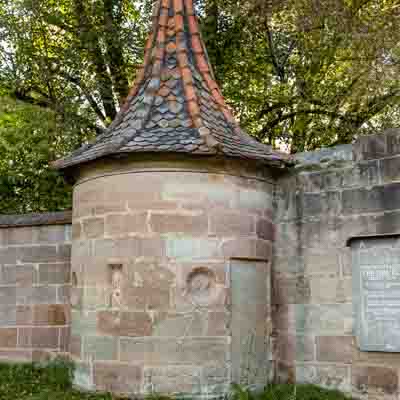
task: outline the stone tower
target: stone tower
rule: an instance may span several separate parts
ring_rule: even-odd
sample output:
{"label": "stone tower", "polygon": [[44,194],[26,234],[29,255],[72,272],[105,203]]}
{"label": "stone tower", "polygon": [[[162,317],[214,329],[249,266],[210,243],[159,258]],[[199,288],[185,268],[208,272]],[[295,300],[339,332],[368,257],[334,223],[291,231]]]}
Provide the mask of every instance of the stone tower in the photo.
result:
{"label": "stone tower", "polygon": [[201,38],[192,0],[161,0],[156,3],[153,18],[153,27],[147,43],[144,63],[125,103],[116,119],[105,133],[67,158],[57,161],[54,165],[74,179],[72,266],[72,326],[70,350],[77,364],[75,384],[88,390],[105,390],[124,394],[183,393],[210,396],[224,393],[232,381],[258,385],[266,384],[268,370],[269,290],[269,270],[273,238],[272,209],[273,180],[269,171],[286,165],[286,157],[257,142],[241,130],[225,103],[215,79]]}

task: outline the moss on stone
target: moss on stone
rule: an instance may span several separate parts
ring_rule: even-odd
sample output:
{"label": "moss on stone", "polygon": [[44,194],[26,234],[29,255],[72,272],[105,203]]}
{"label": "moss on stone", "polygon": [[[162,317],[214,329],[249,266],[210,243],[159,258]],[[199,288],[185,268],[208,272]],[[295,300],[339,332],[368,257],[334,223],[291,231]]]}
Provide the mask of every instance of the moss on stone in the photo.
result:
{"label": "moss on stone", "polygon": [[[73,365],[67,362],[60,360],[56,360],[45,366],[37,364],[0,364],[0,399],[3,400],[83,400],[125,400],[108,394],[94,393],[84,393],[77,391],[72,388],[72,382]],[[311,385],[271,385],[264,392],[257,394],[253,394],[239,387],[233,387],[232,392],[228,399],[235,400],[291,400],[295,398],[298,400],[352,400],[340,392],[327,390]],[[169,397],[153,395],[148,397],[148,400],[172,400]]]}

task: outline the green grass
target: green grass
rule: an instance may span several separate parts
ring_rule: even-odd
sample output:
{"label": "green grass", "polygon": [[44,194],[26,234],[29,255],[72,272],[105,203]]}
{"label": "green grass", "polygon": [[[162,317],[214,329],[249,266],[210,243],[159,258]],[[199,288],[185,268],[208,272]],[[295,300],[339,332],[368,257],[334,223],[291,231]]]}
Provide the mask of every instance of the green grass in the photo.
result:
{"label": "green grass", "polygon": [[108,394],[91,394],[81,393],[72,389],[71,381],[72,373],[72,366],[62,361],[56,361],[45,367],[39,365],[31,364],[12,365],[8,364],[0,364],[0,400],[114,400],[115,398]]}
{"label": "green grass", "polygon": [[286,385],[272,385],[268,387],[264,393],[256,395],[252,395],[248,392],[237,386],[234,386],[232,394],[232,400],[352,400],[352,399],[337,391],[327,390],[311,385]]}
{"label": "green grass", "polygon": [[[109,394],[93,394],[81,393],[72,389],[71,380],[73,367],[62,361],[57,361],[45,367],[38,365],[30,364],[18,365],[0,364],[0,400],[116,400],[116,398]],[[257,395],[253,395],[239,387],[233,387],[232,393],[227,400],[352,400],[338,392],[325,390],[309,385],[301,385],[297,386],[289,385],[272,385],[264,393]],[[147,400],[169,400],[169,398],[153,396]]]}

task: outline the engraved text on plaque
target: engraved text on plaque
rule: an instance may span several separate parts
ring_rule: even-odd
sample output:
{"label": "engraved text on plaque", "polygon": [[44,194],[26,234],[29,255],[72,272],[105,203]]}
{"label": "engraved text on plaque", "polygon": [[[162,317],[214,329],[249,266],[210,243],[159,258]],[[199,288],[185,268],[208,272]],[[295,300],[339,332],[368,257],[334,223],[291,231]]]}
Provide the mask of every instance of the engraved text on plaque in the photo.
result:
{"label": "engraved text on plaque", "polygon": [[351,242],[353,269],[353,302],[356,321],[355,325],[359,348],[364,351],[400,352],[400,239],[395,237],[378,238],[356,239]]}

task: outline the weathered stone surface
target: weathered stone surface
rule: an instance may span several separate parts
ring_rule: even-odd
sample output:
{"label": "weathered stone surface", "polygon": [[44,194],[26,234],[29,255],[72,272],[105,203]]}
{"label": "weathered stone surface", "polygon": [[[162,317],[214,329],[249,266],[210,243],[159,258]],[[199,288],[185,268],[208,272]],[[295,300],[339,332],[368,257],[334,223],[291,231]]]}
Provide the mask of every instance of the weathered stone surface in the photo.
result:
{"label": "weathered stone surface", "polygon": [[9,245],[28,245],[33,243],[34,242],[35,230],[33,227],[22,227],[20,228],[11,228],[6,231],[7,233],[6,235],[7,239],[6,244]]}
{"label": "weathered stone surface", "polygon": [[275,382],[283,384],[294,384],[296,381],[296,375],[295,364],[290,362],[286,362],[277,360],[275,363],[274,380]]}
{"label": "weathered stone surface", "polygon": [[108,336],[85,336],[83,343],[83,359],[91,359],[95,360],[106,361],[117,360],[118,353],[117,338],[112,337]]}
{"label": "weathered stone surface", "polygon": [[16,304],[20,305],[39,304],[57,304],[57,286],[30,286],[28,287],[16,287]]}
{"label": "weathered stone surface", "polygon": [[70,241],[69,240],[68,235],[67,225],[54,225],[52,226],[41,226],[35,229],[34,234],[34,242],[41,244],[58,244]]}
{"label": "weathered stone surface", "polygon": [[248,258],[256,258],[256,242],[254,239],[246,238],[237,239],[227,240],[222,243],[222,252],[225,258],[241,258],[239,257]]}
{"label": "weathered stone surface", "polygon": [[367,394],[377,392],[388,394],[393,394],[397,392],[399,387],[399,382],[398,371],[395,369],[376,366],[353,366],[352,371],[352,384],[356,392],[363,394]]}
{"label": "weathered stone surface", "polygon": [[315,342],[314,337],[306,336],[300,336],[286,335],[282,333],[282,334],[277,337],[275,344],[274,356],[279,360],[284,361],[290,362],[299,361],[311,361],[315,360]]}
{"label": "weathered stone surface", "polygon": [[70,335],[69,351],[73,357],[77,357],[80,358],[82,354],[82,337],[79,335]]}
{"label": "weathered stone surface", "polygon": [[106,228],[105,232],[107,236],[114,236],[125,235],[137,232],[142,233],[148,232],[147,217],[147,213],[143,213],[133,214],[120,214],[110,215],[106,217]]}
{"label": "weathered stone surface", "polygon": [[7,327],[11,326],[16,325],[17,319],[16,310],[15,305],[0,305],[0,327]]}
{"label": "weathered stone surface", "polygon": [[392,352],[369,352],[361,351],[356,345],[353,351],[353,364],[364,365],[376,365],[388,367],[396,367],[396,368],[400,367],[400,359],[398,353]]}
{"label": "weathered stone surface", "polygon": [[317,193],[318,194],[310,193],[305,193],[302,197],[302,217],[318,216],[322,213],[323,209],[322,197],[321,194]]}
{"label": "weathered stone surface", "polygon": [[82,234],[82,226],[80,222],[74,222],[72,226],[72,239],[74,240],[78,240],[81,238]]}
{"label": "weathered stone surface", "polygon": [[[185,337],[199,337],[207,335],[212,336],[220,336],[218,335],[212,335],[208,333],[210,319],[207,312],[198,310],[200,311],[181,313],[166,313],[168,312],[158,313],[154,322],[153,336],[158,337],[174,337],[178,338]],[[216,322],[220,324],[220,321]]]}
{"label": "weathered stone surface", "polygon": [[71,286],[69,285],[58,285],[57,288],[57,303],[66,304],[70,305],[71,293]]}
{"label": "weathered stone surface", "polygon": [[99,311],[97,314],[97,329],[99,333],[108,335],[130,337],[138,337],[151,336],[152,330],[152,320],[149,314],[144,312],[127,312]]}
{"label": "weathered stone surface", "polygon": [[84,312],[80,310],[76,310],[72,309],[71,314],[71,331],[73,335],[93,335],[96,333],[97,321],[97,316],[96,311],[89,311],[85,310]]}
{"label": "weathered stone surface", "polygon": [[34,325],[43,325],[50,326],[65,325],[69,324],[70,320],[69,312],[68,308],[64,305],[59,305],[54,304],[50,305],[37,305],[33,306],[33,321]]}
{"label": "weathered stone surface", "polygon": [[37,283],[37,273],[36,269],[33,265],[27,264],[23,265],[17,265],[13,267],[15,268],[16,284],[18,286],[31,286]]}
{"label": "weathered stone surface", "polygon": [[[302,255],[286,255],[274,254],[273,262],[274,268],[274,273],[277,277],[281,275],[288,276],[298,274],[305,274],[305,266],[306,266],[304,258]],[[314,268],[310,268],[311,270],[309,274],[311,275],[316,266],[318,268],[321,266],[316,262],[310,266],[314,266]],[[324,270],[323,266],[320,267]]]}
{"label": "weathered stone surface", "polygon": [[218,211],[220,212],[215,212],[210,215],[210,233],[214,235],[231,237],[234,236],[238,237],[241,236],[250,236],[255,233],[255,218],[252,216],[237,213]]}
{"label": "weathered stone surface", "polygon": [[16,247],[2,247],[4,248],[0,248],[0,258],[2,262],[3,265],[8,264],[15,264],[17,259],[17,252],[18,248]]}
{"label": "weathered stone surface", "polygon": [[397,323],[396,308],[400,293],[396,285],[400,271],[399,267],[400,257],[400,251],[398,247],[398,239],[393,237],[384,237],[362,240],[352,240],[351,247],[354,261],[353,266],[354,272],[353,283],[357,341],[360,349],[367,351],[384,351],[393,352],[399,349],[398,333],[396,327]]}
{"label": "weathered stone surface", "polygon": [[308,279],[301,276],[294,278],[281,278],[273,279],[272,284],[272,299],[271,297],[272,304],[280,305],[283,304],[301,304],[308,303],[310,298],[310,283]]}
{"label": "weathered stone surface", "polygon": [[294,157],[296,161],[300,163],[299,167],[304,167],[308,166],[317,168],[318,166],[322,168],[324,164],[337,163],[342,162],[351,162],[353,158],[352,149],[352,145],[345,144],[343,145],[339,145],[332,147],[326,148],[322,148],[316,151],[297,153]]}
{"label": "weathered stone surface", "polygon": [[257,222],[257,236],[261,239],[273,242],[275,239],[276,234],[275,231],[275,227],[273,223],[270,220],[266,219],[259,219]]}
{"label": "weathered stone surface", "polygon": [[18,328],[18,347],[21,348],[32,348],[32,327],[21,327],[23,328]]}
{"label": "weathered stone surface", "polygon": [[131,394],[138,393],[141,388],[143,374],[142,371],[142,367],[117,363],[105,363],[96,362],[94,365],[94,383],[97,389],[101,391],[122,394]]}
{"label": "weathered stone surface", "polygon": [[270,241],[258,239],[257,241],[256,239],[256,255],[254,259],[267,262],[271,262],[273,257],[273,243]]}
{"label": "weathered stone surface", "polygon": [[[270,271],[266,263],[241,260],[234,260],[231,264],[230,272],[231,278],[231,339],[232,343],[231,348],[232,371],[233,381],[241,383],[246,372],[245,364],[250,370],[257,371],[264,371],[266,362],[268,357],[265,341],[265,337],[268,331],[268,322],[269,318],[267,304],[271,295],[269,282],[270,278]],[[259,374],[249,378],[251,384],[258,383]],[[260,374],[265,377],[265,373]]]}
{"label": "weathered stone surface", "polygon": [[229,354],[230,346],[227,338],[209,338],[206,337],[202,338],[187,339],[180,343],[181,359],[184,363],[194,364],[192,365],[206,364],[212,362],[227,362],[229,359]]}
{"label": "weathered stone surface", "polygon": [[392,128],[390,129],[386,129],[383,133],[383,134],[386,138],[386,142],[387,146],[386,151],[387,155],[398,155],[400,152],[400,132],[398,128]]}
{"label": "weathered stone surface", "polygon": [[98,238],[103,236],[104,234],[104,218],[92,218],[88,219],[83,220],[83,231],[86,237],[89,238]]}
{"label": "weathered stone surface", "polygon": [[210,362],[227,362],[229,355],[229,344],[227,338],[199,338],[185,338],[175,339],[171,337],[161,338],[130,339],[124,338],[121,339],[121,360],[125,362],[129,362],[133,360],[147,364],[153,364],[157,365],[164,364],[188,364],[199,365],[206,364]]}
{"label": "weathered stone surface", "polygon": [[252,181],[252,189],[251,187],[240,189],[239,194],[239,208],[251,209],[256,210],[263,210],[271,208],[270,196],[268,196],[268,190],[258,190],[254,189],[254,181]]}
{"label": "weathered stone surface", "polygon": [[39,283],[44,285],[49,284],[65,284],[70,282],[70,263],[52,263],[48,264],[40,264],[38,268],[39,274]]}
{"label": "weathered stone surface", "polygon": [[144,373],[144,379],[146,383],[146,388],[144,389],[148,392],[152,391],[156,393],[163,393],[171,395],[176,394],[201,394],[202,382],[201,369],[196,365],[191,365],[189,366],[170,366],[145,368]]}
{"label": "weathered stone surface", "polygon": [[16,270],[15,265],[0,265],[0,277],[2,285],[3,286],[12,286],[16,285],[16,279],[17,281],[16,274]]}
{"label": "weathered stone surface", "polygon": [[345,215],[357,213],[385,211],[395,210],[399,209],[400,191],[400,184],[396,183],[393,183],[381,186],[375,186],[370,189],[369,188],[365,188],[343,191],[343,212]]}
{"label": "weathered stone surface", "polygon": [[33,361],[32,360],[32,351],[23,349],[12,349],[8,350],[0,350],[0,360],[4,362],[20,362],[24,363]]}
{"label": "weathered stone surface", "polygon": [[59,328],[36,327],[32,329],[32,346],[36,348],[58,349],[60,345],[59,339],[60,335],[60,331]]}
{"label": "weathered stone surface", "polygon": [[[296,218],[298,213],[297,200],[296,190],[295,189],[297,185],[297,177],[293,175],[287,174],[287,176],[281,177],[279,186],[277,184],[275,195],[275,204],[276,202],[274,213],[276,221],[287,221],[292,220]],[[307,191],[312,191],[308,190],[304,189]]]}
{"label": "weathered stone surface", "polygon": [[380,160],[380,171],[382,179],[384,183],[390,183],[394,181],[399,181],[400,177],[399,171],[400,163],[400,157],[396,156],[398,157],[388,158],[387,158]]}
{"label": "weathered stone surface", "polygon": [[45,246],[21,247],[14,248],[17,252],[16,259],[24,263],[32,263],[49,262],[53,262],[62,261],[61,257],[58,254],[56,245],[47,245]]}
{"label": "weathered stone surface", "polygon": [[76,362],[75,364],[74,375],[74,385],[86,390],[92,390],[94,389],[93,384],[94,377],[93,376],[93,365],[88,362]]}
{"label": "weathered stone surface", "polygon": [[304,251],[304,273],[308,275],[328,277],[334,277],[339,276],[340,272],[340,267],[339,256],[343,250],[325,248],[321,249],[312,249]]}
{"label": "weathered stone surface", "polygon": [[2,215],[0,218],[0,226],[3,230],[5,228],[26,227],[34,227],[46,225],[67,225],[71,223],[71,219],[72,215],[71,211],[65,211],[63,212],[35,213],[28,214],[8,215]]}
{"label": "weathered stone surface", "polygon": [[228,336],[230,332],[230,313],[221,311],[214,311],[208,313],[208,321],[207,336]]}
{"label": "weathered stone surface", "polygon": [[296,366],[296,381],[299,383],[314,384],[332,390],[339,390],[345,393],[351,393],[350,367],[333,364],[328,365],[314,364],[302,364],[298,363]]}
{"label": "weathered stone surface", "polygon": [[167,182],[163,185],[163,189],[162,196],[163,200],[169,200],[182,202],[184,204],[192,202],[208,202],[214,205],[225,207],[230,207],[232,199],[236,197],[235,187],[223,184],[224,180],[222,176],[211,176],[212,181],[208,182],[201,176],[194,177],[185,175],[180,178],[185,180],[185,182],[175,182],[171,181]]}
{"label": "weathered stone surface", "polygon": [[165,310],[170,307],[170,290],[168,286],[164,288],[142,287],[128,287],[123,289],[122,296],[122,304],[130,310]]}
{"label": "weathered stone surface", "polygon": [[59,346],[61,352],[65,353],[69,352],[70,345],[71,341],[71,331],[69,326],[63,326],[65,327],[60,327]]}
{"label": "weathered stone surface", "polygon": [[[162,371],[168,367],[183,368],[175,383],[172,373],[160,373],[159,383],[155,378],[152,384],[145,380],[139,387],[131,388],[137,393],[152,385],[152,390],[160,384],[178,386],[181,382],[184,369],[188,370],[184,384],[190,387],[181,391],[193,392],[190,382],[192,366],[199,371],[197,375],[208,393],[219,393],[228,388],[230,352],[229,269],[230,259],[234,253],[243,258],[271,261],[273,232],[271,220],[274,214],[272,210],[272,185],[240,177],[226,177],[222,174],[193,173],[180,172],[162,175],[151,173],[129,173],[119,176],[108,175],[92,181],[88,180],[77,186],[75,197],[76,216],[85,216],[79,220],[85,232],[84,222],[100,218],[105,220],[105,231],[89,243],[77,240],[73,252],[72,268],[76,277],[72,280],[74,291],[80,291],[80,300],[74,303],[71,343],[75,343],[73,353],[82,360],[94,358],[101,367],[115,365],[115,374],[106,374],[104,379],[112,390],[126,392],[118,386],[128,384],[120,370],[124,365],[144,365]],[[201,307],[196,304],[191,273],[195,268],[208,268],[213,274],[212,301]],[[80,376],[84,387],[101,387],[101,374],[91,382],[91,372],[87,371]],[[255,328],[258,334],[268,312],[264,297],[256,311],[260,321]],[[125,210],[100,212],[101,204],[119,202],[127,206]],[[111,273],[111,266],[122,264],[120,282]],[[111,301],[113,291],[120,291],[121,305]],[[134,214],[142,216],[138,224],[127,217]],[[244,250],[243,241],[251,242]],[[266,336],[258,335],[265,343]],[[216,372],[211,374],[211,365]]]}
{"label": "weathered stone surface", "polygon": [[165,256],[165,241],[160,238],[131,238],[96,240],[94,248],[94,256],[104,259],[121,258],[127,258],[132,257],[136,258],[143,257],[161,257]]}
{"label": "weathered stone surface", "polygon": [[15,348],[17,345],[17,329],[15,328],[0,328],[0,347],[3,348]]}
{"label": "weathered stone surface", "polygon": [[[139,364],[146,364],[160,362],[167,362],[169,358],[173,363],[173,355],[177,353],[178,349],[176,342],[170,339],[157,339],[147,337],[149,338],[120,338],[120,360],[123,362],[132,362],[133,360]],[[161,351],[155,352],[157,347]]]}
{"label": "weathered stone surface", "polygon": [[196,235],[206,235],[208,231],[208,220],[207,215],[188,215],[173,213],[175,214],[162,214],[151,212],[150,225],[152,232],[163,234],[170,233],[184,233],[189,236]]}
{"label": "weathered stone surface", "polygon": [[168,257],[173,258],[184,261],[190,261],[194,259],[214,259],[220,256],[219,246],[219,242],[217,239],[213,239],[193,238],[194,239],[186,238],[167,238],[167,251],[166,253]]}
{"label": "weathered stone surface", "polygon": [[16,303],[16,287],[14,286],[2,286],[4,287],[0,287],[0,304],[5,305],[15,305]]}
{"label": "weathered stone surface", "polygon": [[320,336],[316,338],[317,359],[318,361],[329,362],[350,363],[352,359],[353,345],[353,336]]}
{"label": "weathered stone surface", "polygon": [[353,146],[353,152],[355,160],[358,161],[373,159],[378,159],[384,157],[387,153],[387,139],[385,135],[368,135],[366,136],[360,136],[356,141]]}
{"label": "weathered stone surface", "polygon": [[[307,221],[307,223],[302,223],[297,226],[297,235],[301,232],[301,238],[299,237],[304,248],[320,248],[345,246],[346,237],[341,230],[344,225],[348,226],[346,222],[336,216],[331,218],[315,220],[315,219]],[[294,236],[295,244],[298,237],[299,236]]]}
{"label": "weathered stone surface", "polygon": [[314,278],[310,279],[310,285],[311,293],[310,302],[314,304],[331,303],[342,303],[351,302],[352,292],[352,280],[350,279],[327,278]]}
{"label": "weathered stone surface", "polygon": [[283,332],[297,332],[298,334],[337,335],[344,335],[352,333],[352,323],[353,319],[352,312],[352,304],[337,304],[315,305],[308,304],[288,305],[287,304],[274,307],[272,316],[274,320],[274,328]]}

